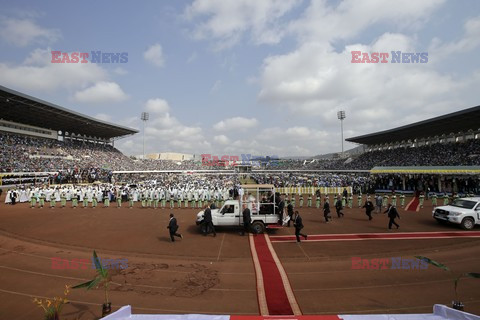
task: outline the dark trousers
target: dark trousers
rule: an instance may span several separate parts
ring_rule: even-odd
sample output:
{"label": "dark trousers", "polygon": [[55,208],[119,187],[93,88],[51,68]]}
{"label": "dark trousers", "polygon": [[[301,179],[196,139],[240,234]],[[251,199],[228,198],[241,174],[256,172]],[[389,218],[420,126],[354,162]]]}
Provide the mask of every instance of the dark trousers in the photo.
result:
{"label": "dark trousers", "polygon": [[366,211],[366,215],[369,217],[369,220],[373,220],[372,219],[371,211],[367,210],[369,211]]}
{"label": "dark trousers", "polygon": [[295,230],[295,234],[297,242],[300,242],[300,236],[304,236],[302,237],[307,238],[307,235],[306,235],[302,233],[301,232],[301,228],[297,228],[296,226]]}
{"label": "dark trousers", "polygon": [[324,217],[326,222],[330,221],[329,220],[329,212],[325,212],[327,213],[324,213]]}
{"label": "dark trousers", "polygon": [[175,241],[174,236],[182,238],[181,237],[181,235],[176,232],[170,232],[170,237],[172,242],[173,242]]}
{"label": "dark trousers", "polygon": [[212,221],[208,222],[205,222],[204,235],[206,235],[210,233],[211,232],[213,232],[214,236],[216,236],[216,232]]}
{"label": "dark trousers", "polygon": [[247,234],[250,233],[251,229],[251,223],[249,222],[244,222],[244,229],[242,230],[242,234],[243,236],[246,232]]}
{"label": "dark trousers", "polygon": [[398,230],[399,226],[395,221],[395,218],[389,218],[389,223],[388,228],[390,229],[392,228],[392,224],[396,226]]}
{"label": "dark trousers", "polygon": [[336,211],[338,217],[341,218],[339,217],[344,216],[344,214],[340,211],[342,210],[337,208]]}

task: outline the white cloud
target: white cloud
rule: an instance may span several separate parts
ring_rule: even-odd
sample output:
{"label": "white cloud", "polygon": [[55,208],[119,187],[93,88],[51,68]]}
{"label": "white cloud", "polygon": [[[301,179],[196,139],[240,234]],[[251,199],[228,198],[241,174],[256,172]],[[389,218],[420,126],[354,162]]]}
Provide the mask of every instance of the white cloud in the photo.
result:
{"label": "white cloud", "polygon": [[448,43],[444,43],[438,38],[433,39],[428,52],[434,52],[435,54],[433,57],[432,62],[438,62],[442,60],[447,57],[457,53],[465,53],[471,51],[480,45],[480,16],[477,16],[466,21],[464,25],[464,34],[460,40]]}
{"label": "white cloud", "polygon": [[324,0],[313,0],[300,18],[290,23],[289,32],[293,33],[299,37],[303,41],[333,41],[339,39],[348,39],[360,33],[368,27],[378,23],[387,23],[396,25],[402,28],[408,28],[417,27],[423,21],[427,20],[429,16],[432,12],[443,4],[446,0],[426,0],[422,1],[410,0],[402,1],[402,5],[393,5],[390,2],[381,0],[368,0],[364,1],[348,0],[344,0],[340,2],[335,6]]}
{"label": "white cloud", "polygon": [[22,64],[14,65],[4,63],[0,63],[0,83],[20,90],[39,91],[52,91],[58,89],[65,89],[74,90],[88,86],[98,81],[107,79],[107,71],[97,64],[87,63],[83,64],[79,63],[51,63],[51,48],[46,49],[37,49],[31,52]]}
{"label": "white cloud", "polygon": [[210,94],[216,93],[220,89],[222,82],[221,80],[217,80],[212,86],[210,90]]}
{"label": "white cloud", "polygon": [[155,99],[151,99],[147,101],[145,107],[145,111],[157,114],[163,114],[167,113],[170,109],[169,105],[167,101],[162,99],[157,98]]}
{"label": "white cloud", "polygon": [[165,62],[164,56],[163,55],[162,46],[159,44],[155,44],[151,46],[144,52],[144,56],[145,60],[158,67],[163,67]]}
{"label": "white cloud", "polygon": [[196,18],[203,17],[207,17],[205,22],[197,22],[192,35],[197,39],[203,39],[210,38],[216,41],[216,49],[228,48],[238,43],[244,32],[250,32],[252,40],[255,44],[274,44],[279,42],[283,35],[283,29],[280,27],[279,20],[301,2],[296,0],[196,0],[186,8],[184,15],[188,20],[192,21]]}
{"label": "white cloud", "polygon": [[116,68],[112,71],[116,74],[120,75],[124,75],[128,74],[128,71],[123,68],[119,67]]}
{"label": "white cloud", "polygon": [[226,145],[230,143],[230,139],[227,136],[223,135],[216,135],[218,136],[214,136],[214,141],[217,143],[222,145]]}
{"label": "white cloud", "polygon": [[101,81],[92,86],[81,91],[77,91],[74,95],[74,100],[85,103],[94,103],[117,102],[125,101],[128,97],[123,91],[117,83],[111,82]]}
{"label": "white cloud", "polygon": [[[354,44],[346,46],[342,52],[335,51],[330,45],[313,41],[305,43],[292,52],[283,55],[271,56],[264,60],[260,80],[261,89],[258,96],[260,101],[281,108],[286,108],[292,114],[299,114],[316,117],[325,130],[337,130],[338,123],[336,112],[341,109],[348,111],[345,126],[351,130],[352,135],[364,134],[409,123],[468,106],[462,105],[460,97],[474,87],[470,77],[457,78],[437,72],[431,64],[394,64],[390,63],[384,64],[351,64],[351,51],[358,50],[365,52],[389,52],[393,49],[405,52],[417,52],[415,38],[396,33],[385,33],[371,44]],[[293,128],[291,132],[300,135],[307,132]],[[433,110],[430,106],[437,106]]]}
{"label": "white cloud", "polygon": [[258,120],[254,118],[234,117],[233,118],[229,118],[221,121],[217,123],[213,126],[214,129],[218,131],[242,130],[246,130],[254,127],[258,125]]}
{"label": "white cloud", "polygon": [[0,37],[5,41],[16,46],[23,47],[33,44],[44,43],[53,43],[61,37],[60,31],[56,29],[49,29],[41,27],[34,21],[30,19],[2,18],[0,22]]}
{"label": "white cloud", "polygon": [[[145,103],[143,110],[150,112],[150,118],[146,123],[145,137],[146,153],[163,152],[174,152],[193,153],[203,151],[208,152],[211,148],[210,142],[204,137],[203,130],[200,126],[190,126],[182,123],[175,117],[170,114],[170,106],[166,100],[159,98],[152,98]],[[142,154],[143,142],[142,144],[143,135],[139,134],[132,137],[128,140],[122,140],[115,144],[127,154]],[[120,122],[131,127],[143,128],[143,125],[139,117],[132,118]]]}

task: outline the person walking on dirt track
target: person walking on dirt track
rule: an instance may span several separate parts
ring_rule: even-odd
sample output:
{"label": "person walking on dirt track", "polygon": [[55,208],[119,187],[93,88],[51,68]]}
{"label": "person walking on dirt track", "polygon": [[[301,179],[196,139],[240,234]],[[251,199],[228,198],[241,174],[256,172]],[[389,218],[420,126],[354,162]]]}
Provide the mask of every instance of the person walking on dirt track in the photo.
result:
{"label": "person walking on dirt track", "polygon": [[369,220],[372,220],[372,213],[374,210],[375,209],[373,203],[369,200],[368,200],[363,207],[366,211],[366,215],[368,216]]}
{"label": "person walking on dirt track", "polygon": [[338,218],[343,217],[344,215],[341,211],[343,207],[341,196],[339,196],[335,204],[336,211]]}
{"label": "person walking on dirt track", "polygon": [[330,213],[330,207],[328,198],[326,196],[323,208],[324,213],[324,217],[327,224],[329,221],[330,218],[331,220]]}
{"label": "person walking on dirt track", "polygon": [[377,210],[377,213],[380,213],[381,211],[383,200],[382,196],[381,195],[377,195],[375,198]]}
{"label": "person walking on dirt track", "polygon": [[169,231],[171,242],[174,242],[175,240],[174,238],[175,236],[183,239],[183,237],[182,235],[177,233],[179,226],[178,226],[176,218],[175,218],[173,213],[170,213],[170,217],[169,224],[166,228],[170,230]]}
{"label": "person walking on dirt track", "polygon": [[400,217],[397,210],[395,206],[393,206],[390,204],[388,204],[388,208],[387,209],[384,213],[387,213],[389,218],[389,222],[388,229],[391,229],[393,224],[394,225],[397,227],[398,230],[399,226],[395,221],[395,219],[398,217],[400,220]]}
{"label": "person walking on dirt track", "polygon": [[213,236],[216,237],[216,233],[212,220],[212,216],[210,207],[207,205],[206,207],[205,205],[204,216],[204,226],[203,235],[205,236],[210,233],[210,229],[213,233]]}
{"label": "person walking on dirt track", "polygon": [[302,219],[298,211],[295,211],[294,217],[294,221],[295,233],[297,243],[300,243],[300,236],[303,236],[307,241],[307,235],[302,233],[301,232],[301,231],[304,227]]}

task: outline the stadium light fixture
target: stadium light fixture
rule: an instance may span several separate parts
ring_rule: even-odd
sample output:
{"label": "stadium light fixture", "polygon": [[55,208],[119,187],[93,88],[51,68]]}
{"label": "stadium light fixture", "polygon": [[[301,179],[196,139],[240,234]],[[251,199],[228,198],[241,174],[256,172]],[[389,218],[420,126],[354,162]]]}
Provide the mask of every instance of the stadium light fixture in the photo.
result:
{"label": "stadium light fixture", "polygon": [[141,115],[141,120],[142,120],[144,124],[143,129],[143,159],[145,159],[145,127],[146,123],[149,119],[149,113],[145,112],[142,112]]}
{"label": "stadium light fixture", "polygon": [[344,158],[344,146],[343,129],[343,121],[346,117],[345,111],[338,111],[337,114],[338,119],[341,121],[341,135],[342,153],[342,158]]}

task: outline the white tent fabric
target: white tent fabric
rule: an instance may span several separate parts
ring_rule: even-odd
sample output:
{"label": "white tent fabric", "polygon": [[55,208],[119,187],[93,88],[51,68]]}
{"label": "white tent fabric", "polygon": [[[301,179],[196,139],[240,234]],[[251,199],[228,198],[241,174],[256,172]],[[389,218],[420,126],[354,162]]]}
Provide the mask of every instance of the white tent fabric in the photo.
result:
{"label": "white tent fabric", "polygon": [[[339,319],[348,320],[480,320],[480,316],[475,315],[453,309],[446,306],[436,304],[433,308],[433,313],[429,314],[382,314],[360,315],[338,315]],[[131,306],[124,306],[117,311],[101,319],[102,320],[230,320],[230,315],[214,315],[192,314],[178,315],[160,314],[156,315],[152,314],[141,314],[131,315]],[[288,316],[284,319],[296,319],[301,320],[302,316]],[[235,316],[236,319],[243,318],[240,316]],[[253,317],[246,316],[245,319]],[[319,315],[318,318],[320,319],[323,317]],[[312,319],[311,315],[308,319]]]}

